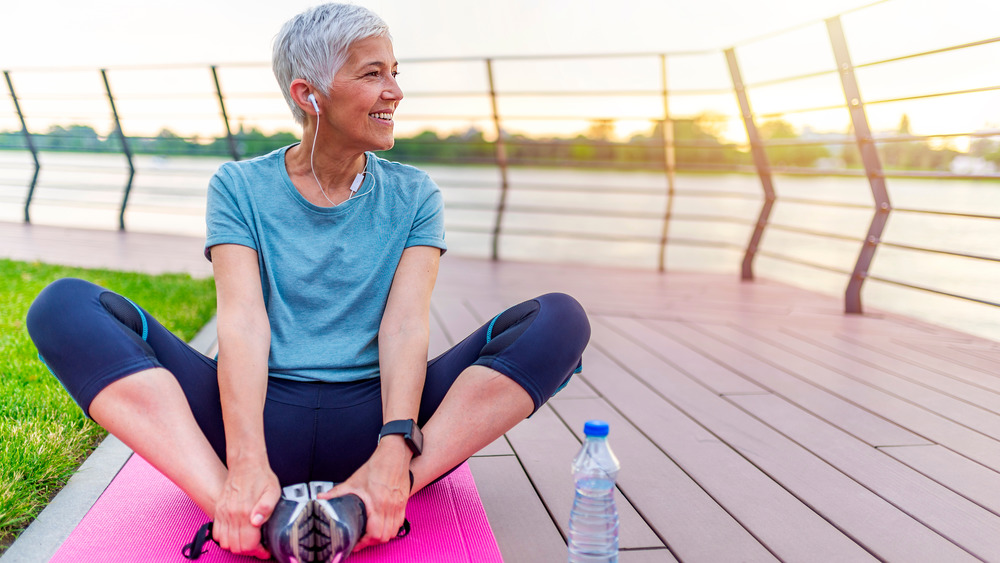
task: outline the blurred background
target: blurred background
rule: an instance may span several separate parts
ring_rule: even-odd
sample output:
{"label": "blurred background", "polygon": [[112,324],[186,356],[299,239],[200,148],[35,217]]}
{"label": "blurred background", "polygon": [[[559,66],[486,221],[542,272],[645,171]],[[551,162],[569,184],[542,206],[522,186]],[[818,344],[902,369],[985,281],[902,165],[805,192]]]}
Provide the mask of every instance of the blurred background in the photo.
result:
{"label": "blurred background", "polygon": [[[397,143],[384,157],[424,167],[441,186],[446,200],[449,245],[454,253],[477,256],[739,274],[768,278],[842,296],[852,280],[862,281],[865,305],[898,311],[1000,340],[1000,109],[1000,2],[982,0],[792,1],[532,1],[482,2],[385,0],[360,3],[380,14],[391,27],[405,98],[395,116]],[[269,70],[271,40],[284,21],[314,2],[176,1],[168,5],[119,1],[59,2],[6,4],[2,9],[5,32],[0,35],[0,70],[4,70],[6,102],[0,102],[0,221],[204,235],[204,190],[211,174],[224,160],[250,158],[298,140],[298,131]]]}

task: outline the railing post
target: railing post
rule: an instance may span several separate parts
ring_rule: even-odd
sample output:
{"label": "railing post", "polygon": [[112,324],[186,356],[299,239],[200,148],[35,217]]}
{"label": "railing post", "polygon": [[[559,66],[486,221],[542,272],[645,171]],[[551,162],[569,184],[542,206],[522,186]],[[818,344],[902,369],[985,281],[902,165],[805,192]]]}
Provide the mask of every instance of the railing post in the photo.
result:
{"label": "railing post", "polygon": [[496,162],[499,168],[501,179],[501,190],[495,218],[492,243],[492,259],[496,261],[499,257],[499,241],[509,185],[507,156],[503,133],[498,109],[497,98],[491,59],[486,58],[486,66],[493,117],[497,137],[495,145]]}
{"label": "railing post", "polygon": [[122,144],[122,150],[126,157],[129,170],[129,176],[124,191],[119,218],[119,230],[125,230],[124,216],[128,201],[135,173],[132,154],[126,137],[123,132],[121,125],[114,98],[108,81],[106,69],[100,69],[115,124],[115,131],[118,135]]}
{"label": "railing post", "polygon": [[30,206],[39,175],[41,166],[38,156],[38,152],[35,146],[31,135],[28,129],[27,124],[12,82],[9,71],[5,70],[4,74],[10,94],[20,121],[27,146],[32,155],[34,163],[34,170],[25,202],[24,209],[24,221],[30,224]]}
{"label": "railing post", "polygon": [[867,276],[891,210],[884,174],[867,118],[839,16],[825,20],[830,38],[861,157],[870,186],[875,205],[875,209],[868,232],[859,255],[845,293],[845,312],[862,314],[861,289]]}
{"label": "railing post", "polygon": [[742,116],[750,145],[753,161],[761,181],[764,196],[764,200],[755,226],[743,258],[741,280],[754,280],[753,261],[758,250],[776,198],[768,157],[758,132],[734,49],[730,48],[724,51],[729,68],[734,89],[739,103]]}
{"label": "railing post", "polygon": [[240,160],[240,157],[235,140],[232,133],[224,99],[219,82],[216,65],[211,65],[210,67],[214,83],[217,96],[220,106],[222,119],[224,123],[229,147],[230,153],[234,161]]}
{"label": "railing post", "polygon": [[666,54],[661,54],[661,79],[664,116],[662,127],[662,136],[664,144],[664,163],[667,182],[667,199],[661,234],[658,270],[662,273],[666,268],[666,251],[675,193],[676,160],[674,130],[674,123],[671,117],[669,106],[668,79],[667,70],[667,58]]}

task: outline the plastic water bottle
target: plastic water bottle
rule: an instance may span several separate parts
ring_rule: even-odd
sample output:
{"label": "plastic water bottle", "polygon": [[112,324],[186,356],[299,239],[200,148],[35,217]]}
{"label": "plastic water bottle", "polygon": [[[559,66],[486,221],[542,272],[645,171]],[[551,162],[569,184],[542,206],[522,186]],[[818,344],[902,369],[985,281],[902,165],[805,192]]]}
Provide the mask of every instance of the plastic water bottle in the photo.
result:
{"label": "plastic water bottle", "polygon": [[570,563],[580,563],[617,562],[619,545],[619,521],[614,498],[615,482],[620,466],[607,441],[609,426],[607,422],[594,420],[586,422],[584,430],[586,438],[573,463],[573,470],[576,492],[570,517],[568,546]]}

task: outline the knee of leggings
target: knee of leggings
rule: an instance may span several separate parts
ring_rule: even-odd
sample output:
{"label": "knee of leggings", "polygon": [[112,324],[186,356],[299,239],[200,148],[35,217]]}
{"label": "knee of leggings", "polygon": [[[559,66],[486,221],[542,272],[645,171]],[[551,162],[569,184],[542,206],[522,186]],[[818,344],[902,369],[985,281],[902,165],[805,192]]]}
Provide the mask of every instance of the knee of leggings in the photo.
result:
{"label": "knee of leggings", "polygon": [[52,282],[42,290],[32,303],[26,316],[26,327],[32,339],[37,342],[37,338],[43,334],[46,329],[65,316],[67,306],[77,300],[77,295],[91,283],[75,278],[64,278]]}
{"label": "knee of leggings", "polygon": [[565,336],[571,338],[578,338],[581,351],[589,341],[591,333],[591,329],[588,317],[582,305],[573,297],[564,293],[548,293],[537,298],[541,305],[541,314],[553,315],[561,326],[565,327]]}
{"label": "knee of leggings", "polygon": [[63,340],[70,339],[81,330],[80,326],[82,322],[92,318],[89,311],[97,304],[93,301],[95,296],[103,309],[128,329],[131,337],[143,348],[147,347],[148,322],[140,309],[127,299],[84,280],[73,278],[64,278],[53,282],[41,291],[30,307],[26,317],[26,328],[43,359],[53,346],[62,346]]}

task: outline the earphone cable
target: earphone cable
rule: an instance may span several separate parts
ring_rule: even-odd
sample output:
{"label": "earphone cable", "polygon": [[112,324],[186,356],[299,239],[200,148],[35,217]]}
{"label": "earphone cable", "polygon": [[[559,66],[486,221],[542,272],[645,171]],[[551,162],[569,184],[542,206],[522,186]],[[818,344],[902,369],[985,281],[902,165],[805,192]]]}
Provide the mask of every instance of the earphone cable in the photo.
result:
{"label": "earphone cable", "polygon": [[328,197],[315,172],[314,163],[314,156],[316,144],[318,137],[319,119],[317,118],[314,135],[310,153],[310,168],[315,181],[325,199],[333,206],[337,206]]}
{"label": "earphone cable", "polygon": [[[325,199],[333,206],[335,207],[338,205],[331,201],[327,195],[315,172],[314,163],[314,156],[316,144],[318,136],[319,121],[317,119],[312,146],[310,152],[310,169],[316,183]],[[351,192],[347,199],[349,200],[357,194],[357,187],[352,185]],[[363,177],[369,174],[367,170],[367,156],[366,159],[365,170],[363,170],[361,174],[363,183]],[[374,184],[373,187],[363,194],[361,195],[366,195],[374,189]]]}

